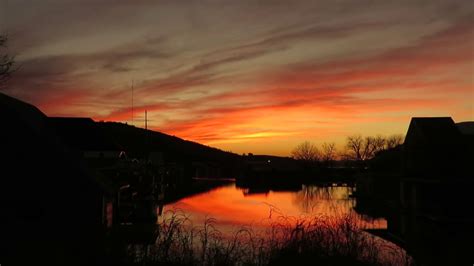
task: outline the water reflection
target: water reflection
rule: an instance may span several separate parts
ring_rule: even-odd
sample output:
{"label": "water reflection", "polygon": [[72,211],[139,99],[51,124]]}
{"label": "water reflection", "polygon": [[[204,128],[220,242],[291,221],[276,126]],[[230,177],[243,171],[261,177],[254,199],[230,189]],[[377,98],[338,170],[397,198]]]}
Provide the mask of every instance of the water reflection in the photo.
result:
{"label": "water reflection", "polygon": [[353,189],[352,187],[338,187],[328,186],[324,187],[316,186],[307,186],[303,185],[302,190],[296,193],[295,201],[295,205],[299,206],[303,212],[308,213],[312,213],[316,212],[325,214],[338,212],[342,209],[346,214],[348,209],[349,211],[354,205],[354,199],[349,197],[352,195]]}
{"label": "water reflection", "polygon": [[358,226],[362,228],[374,228],[381,229],[386,228],[386,219],[371,219],[358,214],[352,209],[355,205],[355,199],[351,197],[353,191],[353,187],[303,185],[300,189],[287,191],[280,189],[276,191],[268,189],[261,189],[257,190],[238,188],[234,183],[205,193],[185,198],[173,204],[165,205],[165,211],[178,209],[188,214],[195,225],[201,225],[205,219],[211,217],[216,219],[220,228],[232,230],[236,227],[243,226],[261,227],[267,225],[282,216],[296,218],[307,218],[316,216],[333,217],[341,217],[347,215],[353,215]]}

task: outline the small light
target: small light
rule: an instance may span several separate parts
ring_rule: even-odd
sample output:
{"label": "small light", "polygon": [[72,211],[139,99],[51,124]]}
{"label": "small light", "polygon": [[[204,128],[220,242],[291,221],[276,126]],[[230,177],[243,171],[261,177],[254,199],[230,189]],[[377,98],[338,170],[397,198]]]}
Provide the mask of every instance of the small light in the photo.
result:
{"label": "small light", "polygon": [[272,160],[268,160],[268,163],[272,162],[270,161]]}

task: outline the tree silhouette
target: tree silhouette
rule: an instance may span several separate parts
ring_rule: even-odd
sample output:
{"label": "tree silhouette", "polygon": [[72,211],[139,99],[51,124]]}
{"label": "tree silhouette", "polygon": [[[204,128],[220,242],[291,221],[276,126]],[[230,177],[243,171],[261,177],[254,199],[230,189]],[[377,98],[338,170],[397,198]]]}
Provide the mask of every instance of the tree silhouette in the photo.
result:
{"label": "tree silhouette", "polygon": [[336,160],[336,147],[335,143],[323,143],[322,146],[322,152],[321,159],[325,162],[326,166],[329,166],[331,163],[332,162]]}
{"label": "tree silhouette", "polygon": [[314,162],[319,161],[320,157],[320,153],[316,146],[308,141],[305,141],[297,146],[292,152],[292,157],[297,160],[300,160],[310,162]]}
{"label": "tree silhouette", "polygon": [[348,136],[346,146],[348,150],[348,158],[357,161],[363,161],[369,159],[373,157],[376,151],[382,150],[385,142],[382,137],[376,137],[368,136],[364,138],[359,135]]}
{"label": "tree silhouette", "polygon": [[379,152],[397,147],[403,143],[403,135],[393,135],[387,138],[379,135],[375,137],[371,136],[363,137],[359,135],[355,135],[347,137],[346,145],[347,151],[346,158],[357,161],[363,161],[371,159]]}
{"label": "tree silhouette", "polygon": [[403,144],[403,140],[404,136],[402,135],[392,135],[386,139],[386,149],[391,149],[396,147],[402,144]]}
{"label": "tree silhouette", "polygon": [[347,137],[347,139],[346,146],[349,152],[349,158],[359,161],[362,160],[364,152],[364,146],[363,148],[364,141],[361,135],[355,135]]}
{"label": "tree silhouette", "polygon": [[373,138],[372,146],[373,154],[371,154],[371,156],[375,155],[377,153],[386,149],[386,142],[387,142],[386,138],[383,137],[379,135],[377,137]]}
{"label": "tree silhouette", "polygon": [[8,80],[10,76],[13,71],[14,58],[6,53],[6,44],[8,39],[6,35],[0,35],[0,87]]}

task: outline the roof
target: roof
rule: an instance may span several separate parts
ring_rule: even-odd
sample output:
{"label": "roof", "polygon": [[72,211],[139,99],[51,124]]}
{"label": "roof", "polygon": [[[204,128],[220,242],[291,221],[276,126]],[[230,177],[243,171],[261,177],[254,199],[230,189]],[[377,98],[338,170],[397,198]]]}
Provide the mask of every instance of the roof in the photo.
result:
{"label": "roof", "polygon": [[15,119],[12,119],[14,123],[18,123],[23,125],[27,125],[31,131],[33,131],[38,134],[42,132],[45,128],[44,124],[46,117],[41,111],[34,106],[11,97],[4,94],[0,92],[0,110],[1,114],[7,116],[11,117],[15,117]]}
{"label": "roof", "polygon": [[461,122],[456,124],[457,127],[462,134],[467,135],[474,135],[474,121],[468,121],[464,122]]}
{"label": "roof", "polygon": [[417,136],[422,137],[426,142],[431,143],[446,144],[458,141],[461,134],[451,117],[415,117],[411,120],[407,135],[407,136],[405,141],[409,142],[410,138],[414,137],[414,131],[416,131]]}
{"label": "roof", "polygon": [[471,167],[469,145],[467,135],[463,135],[454,122],[450,117],[422,117],[418,118],[412,118],[407,134],[404,145],[404,168],[405,174],[412,175],[422,178],[435,179],[443,179],[462,178],[471,176]]}
{"label": "roof", "polygon": [[97,125],[91,118],[73,117],[49,117],[48,121],[50,125],[57,133],[61,138],[69,147],[83,151],[119,151],[122,149],[118,145],[108,139]]}

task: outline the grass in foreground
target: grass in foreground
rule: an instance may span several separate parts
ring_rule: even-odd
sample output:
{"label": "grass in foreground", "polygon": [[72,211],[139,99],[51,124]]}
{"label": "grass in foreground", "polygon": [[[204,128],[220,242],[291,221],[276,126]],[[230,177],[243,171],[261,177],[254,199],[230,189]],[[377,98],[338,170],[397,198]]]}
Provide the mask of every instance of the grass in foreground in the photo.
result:
{"label": "grass in foreground", "polygon": [[349,215],[337,218],[323,217],[316,217],[301,219],[292,219],[281,216],[265,230],[256,232],[251,228],[242,227],[231,234],[225,234],[216,228],[217,224],[215,219],[208,218],[202,226],[194,226],[187,215],[179,211],[169,212],[159,225],[155,244],[146,246],[140,245],[129,246],[128,255],[133,265],[411,265],[411,260],[402,249],[367,233],[360,229],[355,223],[355,219]]}

